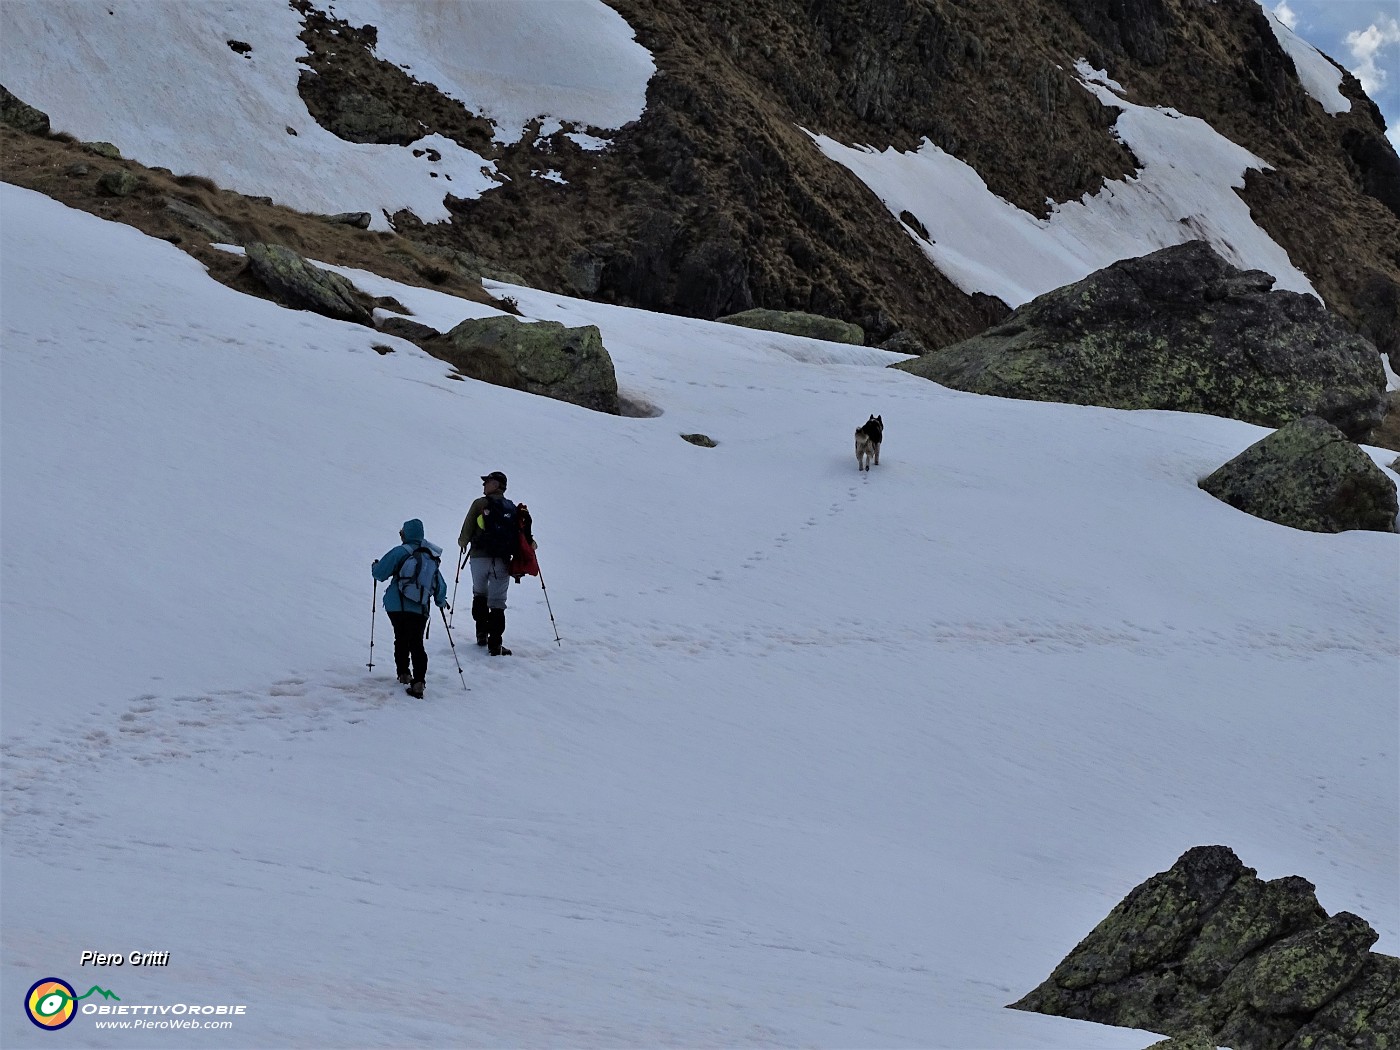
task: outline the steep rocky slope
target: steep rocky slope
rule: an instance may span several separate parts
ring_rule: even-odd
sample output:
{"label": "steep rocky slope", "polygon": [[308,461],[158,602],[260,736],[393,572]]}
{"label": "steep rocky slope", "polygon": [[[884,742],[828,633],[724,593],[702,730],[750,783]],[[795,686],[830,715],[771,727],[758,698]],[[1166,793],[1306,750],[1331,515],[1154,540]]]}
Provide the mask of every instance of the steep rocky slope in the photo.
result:
{"label": "steep rocky slope", "polygon": [[1132,101],[1197,115],[1274,166],[1250,177],[1244,195],[1260,225],[1287,249],[1329,304],[1386,351],[1400,351],[1400,168],[1378,112],[1349,75],[1342,80],[1352,111],[1331,117],[1308,95],[1254,0],[899,0],[689,4],[676,0],[611,0],[657,60],[643,118],[624,129],[606,155],[582,154],[560,136],[542,146],[570,181],[569,189],[525,178],[456,206],[454,226],[424,231],[427,237],[504,259],[528,277],[549,287],[652,308],[710,317],[754,306],[812,310],[860,323],[872,342],[909,328],[934,347],[979,331],[1004,313],[1000,303],[959,292],[936,270],[870,191],[819,154],[801,128],[880,148],[913,149],[924,137],[975,168],[992,190],[1027,211],[1044,214],[1047,200],[1068,201],[1133,172],[1134,159],[1110,131],[1115,116],[1075,82],[1072,63],[1082,56],[1124,85]]}
{"label": "steep rocky slope", "polygon": [[[379,27],[342,22],[328,4],[291,0],[303,23],[300,96],[319,124],[348,141],[406,144],[436,133],[490,160],[498,184],[478,197],[447,197],[452,220],[426,225],[406,210],[392,217],[397,233],[419,245],[489,259],[545,289],[710,318],[754,307],[807,310],[858,323],[873,344],[903,330],[934,349],[979,332],[1006,315],[1006,303],[957,289],[869,188],[819,151],[808,132],[879,149],[913,150],[925,139],[976,170],[989,189],[1033,216],[1134,174],[1139,160],[1113,133],[1117,111],[1100,103],[1078,80],[1073,65],[1081,58],[1119,82],[1128,101],[1199,117],[1273,167],[1250,174],[1242,194],[1259,225],[1282,245],[1330,306],[1385,351],[1400,354],[1400,168],[1377,111],[1350,76],[1341,77],[1351,111],[1330,116],[1303,86],[1256,0],[777,0],[758,6],[734,1],[608,0],[655,60],[643,115],[614,134],[605,152],[585,152],[567,132],[598,130],[567,125],[550,136],[534,125],[517,141],[496,141],[489,121],[377,54]],[[560,182],[530,176],[544,167],[559,172]]]}

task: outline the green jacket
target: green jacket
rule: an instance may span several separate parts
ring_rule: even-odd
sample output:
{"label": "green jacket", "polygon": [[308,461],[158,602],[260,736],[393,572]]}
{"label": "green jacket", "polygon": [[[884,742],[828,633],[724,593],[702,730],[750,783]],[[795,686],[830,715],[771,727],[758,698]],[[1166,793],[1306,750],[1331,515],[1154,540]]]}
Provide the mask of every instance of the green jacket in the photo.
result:
{"label": "green jacket", "polygon": [[[467,550],[484,530],[483,514],[489,499],[494,497],[480,496],[470,505],[459,536],[459,547],[463,550]],[[521,528],[532,548],[536,546],[533,536],[531,522],[527,510],[522,510],[523,505],[515,503],[521,522]],[[484,551],[472,549],[468,557],[489,557]]]}
{"label": "green jacket", "polygon": [[[470,506],[464,521],[459,537],[459,547],[465,551],[482,531],[481,515],[490,497],[480,496]],[[474,557],[485,556],[484,552],[472,551],[469,556]]]}

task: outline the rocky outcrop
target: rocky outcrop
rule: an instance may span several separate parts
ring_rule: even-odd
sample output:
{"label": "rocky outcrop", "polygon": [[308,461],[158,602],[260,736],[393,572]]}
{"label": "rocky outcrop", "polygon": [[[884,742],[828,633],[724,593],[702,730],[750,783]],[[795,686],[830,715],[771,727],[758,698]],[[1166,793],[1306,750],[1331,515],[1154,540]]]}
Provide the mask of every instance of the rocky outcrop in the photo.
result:
{"label": "rocky outcrop", "polygon": [[429,326],[402,316],[390,316],[378,321],[378,327],[381,332],[402,338],[421,345],[439,337],[442,333]]}
{"label": "rocky outcrop", "polygon": [[1400,960],[1369,952],[1378,936],[1364,920],[1345,911],[1329,917],[1316,900],[1313,885],[1296,876],[1263,882],[1225,846],[1190,849],[1169,869],[1138,886],[1059,964],[1046,981],[1012,1006],[1018,1009],[1164,1033],[1191,1045],[1226,1046],[1238,1050],[1308,1050],[1355,1048],[1386,1050],[1400,1042]]}
{"label": "rocky outcrop", "polygon": [[99,193],[106,196],[119,197],[126,197],[137,191],[142,186],[142,178],[129,171],[119,169],[106,172],[98,178],[96,186]]}
{"label": "rocky outcrop", "polygon": [[509,315],[465,320],[438,339],[421,343],[430,353],[450,363],[467,377],[573,403],[596,411],[619,414],[620,409],[615,369],[596,326],[569,328],[555,321],[523,322]]}
{"label": "rocky outcrop", "polygon": [[165,208],[170,215],[184,225],[208,238],[212,242],[226,244],[240,244],[238,236],[227,224],[203,208],[190,202],[167,196],[164,200]]}
{"label": "rocky outcrop", "polygon": [[928,352],[925,344],[916,336],[906,331],[899,331],[879,345],[880,348],[891,352],[922,356]]}
{"label": "rocky outcrop", "polygon": [[1194,241],[1114,264],[1032,301],[980,335],[895,367],[961,390],[1000,396],[1131,409],[1163,409],[1213,414],[1276,427],[1309,414],[1325,418],[1354,440],[1365,440],[1383,416],[1384,373],[1374,345],[1349,330],[1312,296],[1270,289],[1275,279],[1262,271],[1243,271],[1227,263],[1206,242]]}
{"label": "rocky outcrop", "polygon": [[1292,422],[1240,453],[1200,482],[1201,488],[1230,505],[1258,517],[1303,530],[1330,533],[1359,529],[1396,533],[1397,495],[1396,486],[1368,455],[1333,426],[1314,416]]}
{"label": "rocky outcrop", "polygon": [[420,122],[401,111],[380,95],[364,91],[348,90],[335,93],[321,91],[322,79],[312,72],[303,70],[299,84],[299,91],[304,99],[320,101],[321,105],[312,110],[321,124],[335,135],[350,142],[408,145],[424,135],[424,130]]}
{"label": "rocky outcrop", "polygon": [[253,243],[246,246],[247,259],[252,272],[278,301],[297,309],[306,309],[336,319],[372,326],[371,313],[361,303],[353,285],[343,277],[315,266],[288,248],[276,244]]}
{"label": "rocky outcrop", "polygon": [[798,311],[779,311],[763,309],[753,309],[717,318],[720,323],[856,345],[864,345],[864,333],[860,326],[836,319]]}
{"label": "rocky outcrop", "polygon": [[1062,0],[1078,23],[1108,52],[1126,55],[1150,66],[1162,63],[1167,55],[1168,29],[1173,22],[1164,0]]}
{"label": "rocky outcrop", "polygon": [[92,154],[115,160],[123,159],[121,152],[114,143],[98,140],[82,142],[82,148]]}
{"label": "rocky outcrop", "polygon": [[48,135],[50,131],[50,118],[46,113],[24,102],[0,84],[0,122],[27,133],[39,135]]}
{"label": "rocky outcrop", "polygon": [[372,220],[372,215],[368,212],[345,212],[321,216],[326,221],[335,224],[351,226],[360,229],[368,229]]}

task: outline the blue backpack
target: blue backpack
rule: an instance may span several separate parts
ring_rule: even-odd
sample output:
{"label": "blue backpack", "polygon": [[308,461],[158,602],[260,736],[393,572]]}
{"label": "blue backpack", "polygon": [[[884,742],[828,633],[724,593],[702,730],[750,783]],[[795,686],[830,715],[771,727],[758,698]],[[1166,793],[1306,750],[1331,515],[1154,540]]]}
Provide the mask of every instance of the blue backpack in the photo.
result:
{"label": "blue backpack", "polygon": [[436,592],[436,581],[441,559],[428,546],[420,546],[405,557],[396,571],[394,579],[403,599],[410,603],[427,607],[432,601]]}

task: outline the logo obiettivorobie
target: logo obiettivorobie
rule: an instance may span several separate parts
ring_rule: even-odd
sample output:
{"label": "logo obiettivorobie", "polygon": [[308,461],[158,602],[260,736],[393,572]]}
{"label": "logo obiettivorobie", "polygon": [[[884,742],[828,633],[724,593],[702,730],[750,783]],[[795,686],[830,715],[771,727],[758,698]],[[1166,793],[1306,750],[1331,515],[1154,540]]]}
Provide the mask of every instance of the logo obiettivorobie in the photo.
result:
{"label": "logo obiettivorobie", "polygon": [[29,989],[25,999],[26,1012],[32,1023],[45,1030],[56,1030],[64,1027],[72,1021],[77,1012],[76,1003],[97,992],[104,998],[120,1001],[117,995],[95,985],[79,997],[72,985],[61,979],[51,977],[39,980]]}

